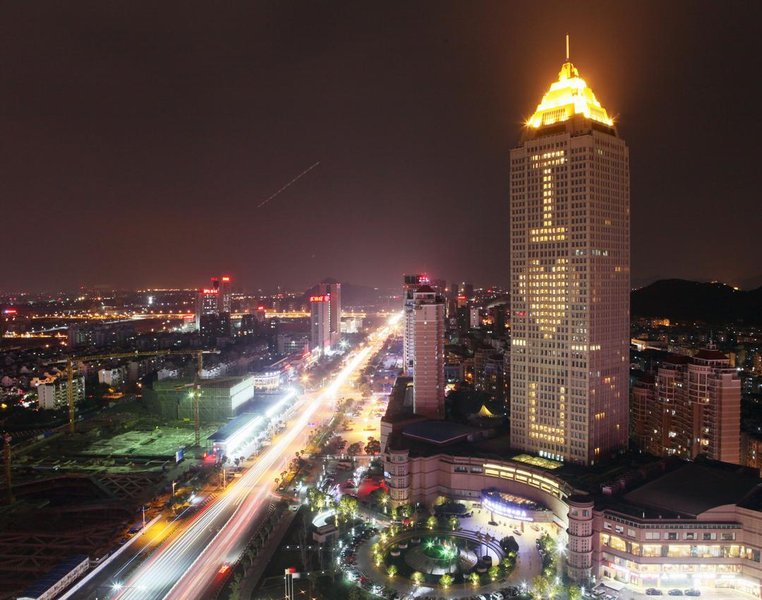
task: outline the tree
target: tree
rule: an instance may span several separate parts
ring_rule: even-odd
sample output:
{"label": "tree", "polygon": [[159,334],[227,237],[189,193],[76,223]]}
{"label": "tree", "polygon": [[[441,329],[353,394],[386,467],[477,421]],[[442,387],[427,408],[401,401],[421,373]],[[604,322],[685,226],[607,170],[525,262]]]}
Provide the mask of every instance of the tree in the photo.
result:
{"label": "tree", "polygon": [[491,581],[495,581],[498,578],[499,574],[499,568],[494,565],[490,567],[489,568],[487,573]]}
{"label": "tree", "polygon": [[459,525],[459,521],[458,517],[454,516],[451,516],[448,520],[448,524],[451,530],[454,531],[458,529]]}
{"label": "tree", "polygon": [[380,441],[373,439],[366,444],[364,449],[366,454],[371,455],[380,453],[381,449]]}
{"label": "tree", "polygon": [[478,573],[476,572],[472,572],[469,576],[470,582],[474,585],[476,586],[480,584],[481,579]]}
{"label": "tree", "polygon": [[347,596],[348,600],[363,600],[364,595],[361,589],[357,587],[353,586],[349,590]]}
{"label": "tree", "polygon": [[234,576],[230,588],[230,593],[227,600],[240,600],[240,589],[242,578],[241,572],[237,572]]}
{"label": "tree", "polygon": [[397,574],[398,570],[396,566],[396,565],[393,564],[388,567],[387,572],[390,577],[394,577]]}
{"label": "tree", "polygon": [[532,584],[532,589],[533,597],[538,598],[542,598],[548,590],[548,582],[546,578],[540,575],[538,575],[533,579]]}
{"label": "tree", "polygon": [[445,588],[449,587],[453,582],[453,576],[448,573],[445,573],[440,577],[439,582],[440,585]]}
{"label": "tree", "polygon": [[573,584],[569,586],[567,592],[567,596],[568,600],[582,600],[582,592],[580,587]]}
{"label": "tree", "polygon": [[428,529],[432,530],[436,528],[438,524],[438,518],[432,515],[427,520],[427,525]]}
{"label": "tree", "polygon": [[357,499],[350,496],[344,495],[339,502],[337,509],[338,515],[346,520],[348,520],[356,515],[358,511],[358,503]]}
{"label": "tree", "polygon": [[420,585],[424,582],[425,576],[420,572],[417,571],[413,573],[412,572],[411,579],[415,585]]}

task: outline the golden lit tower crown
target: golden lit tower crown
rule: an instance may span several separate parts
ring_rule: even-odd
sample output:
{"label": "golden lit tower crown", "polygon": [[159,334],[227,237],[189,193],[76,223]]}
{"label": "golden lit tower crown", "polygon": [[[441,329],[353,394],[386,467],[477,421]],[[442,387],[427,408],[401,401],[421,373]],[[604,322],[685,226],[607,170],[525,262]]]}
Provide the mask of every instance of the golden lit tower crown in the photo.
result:
{"label": "golden lit tower crown", "polygon": [[545,126],[567,121],[576,114],[608,126],[613,126],[613,120],[602,106],[570,60],[568,54],[568,35],[567,37],[567,53],[566,60],[563,64],[556,82],[552,83],[549,89],[543,97],[535,112],[527,121],[527,126],[535,129]]}

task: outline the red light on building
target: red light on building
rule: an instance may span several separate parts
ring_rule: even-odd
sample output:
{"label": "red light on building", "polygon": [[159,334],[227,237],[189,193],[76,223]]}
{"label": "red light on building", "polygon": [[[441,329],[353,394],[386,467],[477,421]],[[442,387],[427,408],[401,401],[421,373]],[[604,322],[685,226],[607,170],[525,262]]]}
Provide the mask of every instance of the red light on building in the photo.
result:
{"label": "red light on building", "polygon": [[17,309],[10,308],[2,310],[4,311],[2,312],[7,315],[13,315],[17,314]]}
{"label": "red light on building", "polygon": [[526,312],[524,311],[516,311],[515,314],[515,316],[520,317],[524,317],[526,316]]}
{"label": "red light on building", "polygon": [[260,306],[257,307],[257,311],[264,311],[266,310],[265,307],[260,305]]}
{"label": "red light on building", "polygon": [[222,278],[222,282],[229,282],[231,281],[231,277],[227,276],[223,276]]}

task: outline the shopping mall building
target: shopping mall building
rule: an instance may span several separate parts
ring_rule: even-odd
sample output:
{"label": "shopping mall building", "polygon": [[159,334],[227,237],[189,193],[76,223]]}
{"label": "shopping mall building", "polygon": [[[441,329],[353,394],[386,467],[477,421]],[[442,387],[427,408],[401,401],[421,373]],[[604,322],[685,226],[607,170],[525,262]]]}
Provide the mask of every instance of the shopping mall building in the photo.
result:
{"label": "shopping mall building", "polygon": [[506,439],[487,430],[441,421],[431,421],[408,415],[387,414],[381,424],[387,482],[394,505],[422,503],[430,506],[439,498],[471,501],[512,520],[554,522],[565,537],[567,573],[571,579],[583,583],[614,581],[638,589],[650,587],[673,588],[694,587],[705,590],[713,586],[733,588],[760,597],[762,534],[762,482],[757,471],[725,463],[630,457],[618,464],[585,469],[523,454],[505,458]]}

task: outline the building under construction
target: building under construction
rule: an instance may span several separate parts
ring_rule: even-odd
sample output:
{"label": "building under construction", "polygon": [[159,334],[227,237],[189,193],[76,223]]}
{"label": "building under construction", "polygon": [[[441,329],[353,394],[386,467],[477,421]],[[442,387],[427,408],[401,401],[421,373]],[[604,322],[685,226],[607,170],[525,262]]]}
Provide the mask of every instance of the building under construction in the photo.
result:
{"label": "building under construction", "polygon": [[[240,413],[254,398],[255,384],[255,376],[228,377],[200,380],[199,420],[203,423],[209,423],[226,421]],[[154,382],[152,387],[144,389],[143,398],[150,410],[167,420],[194,420],[194,383],[189,380],[163,380]]]}

